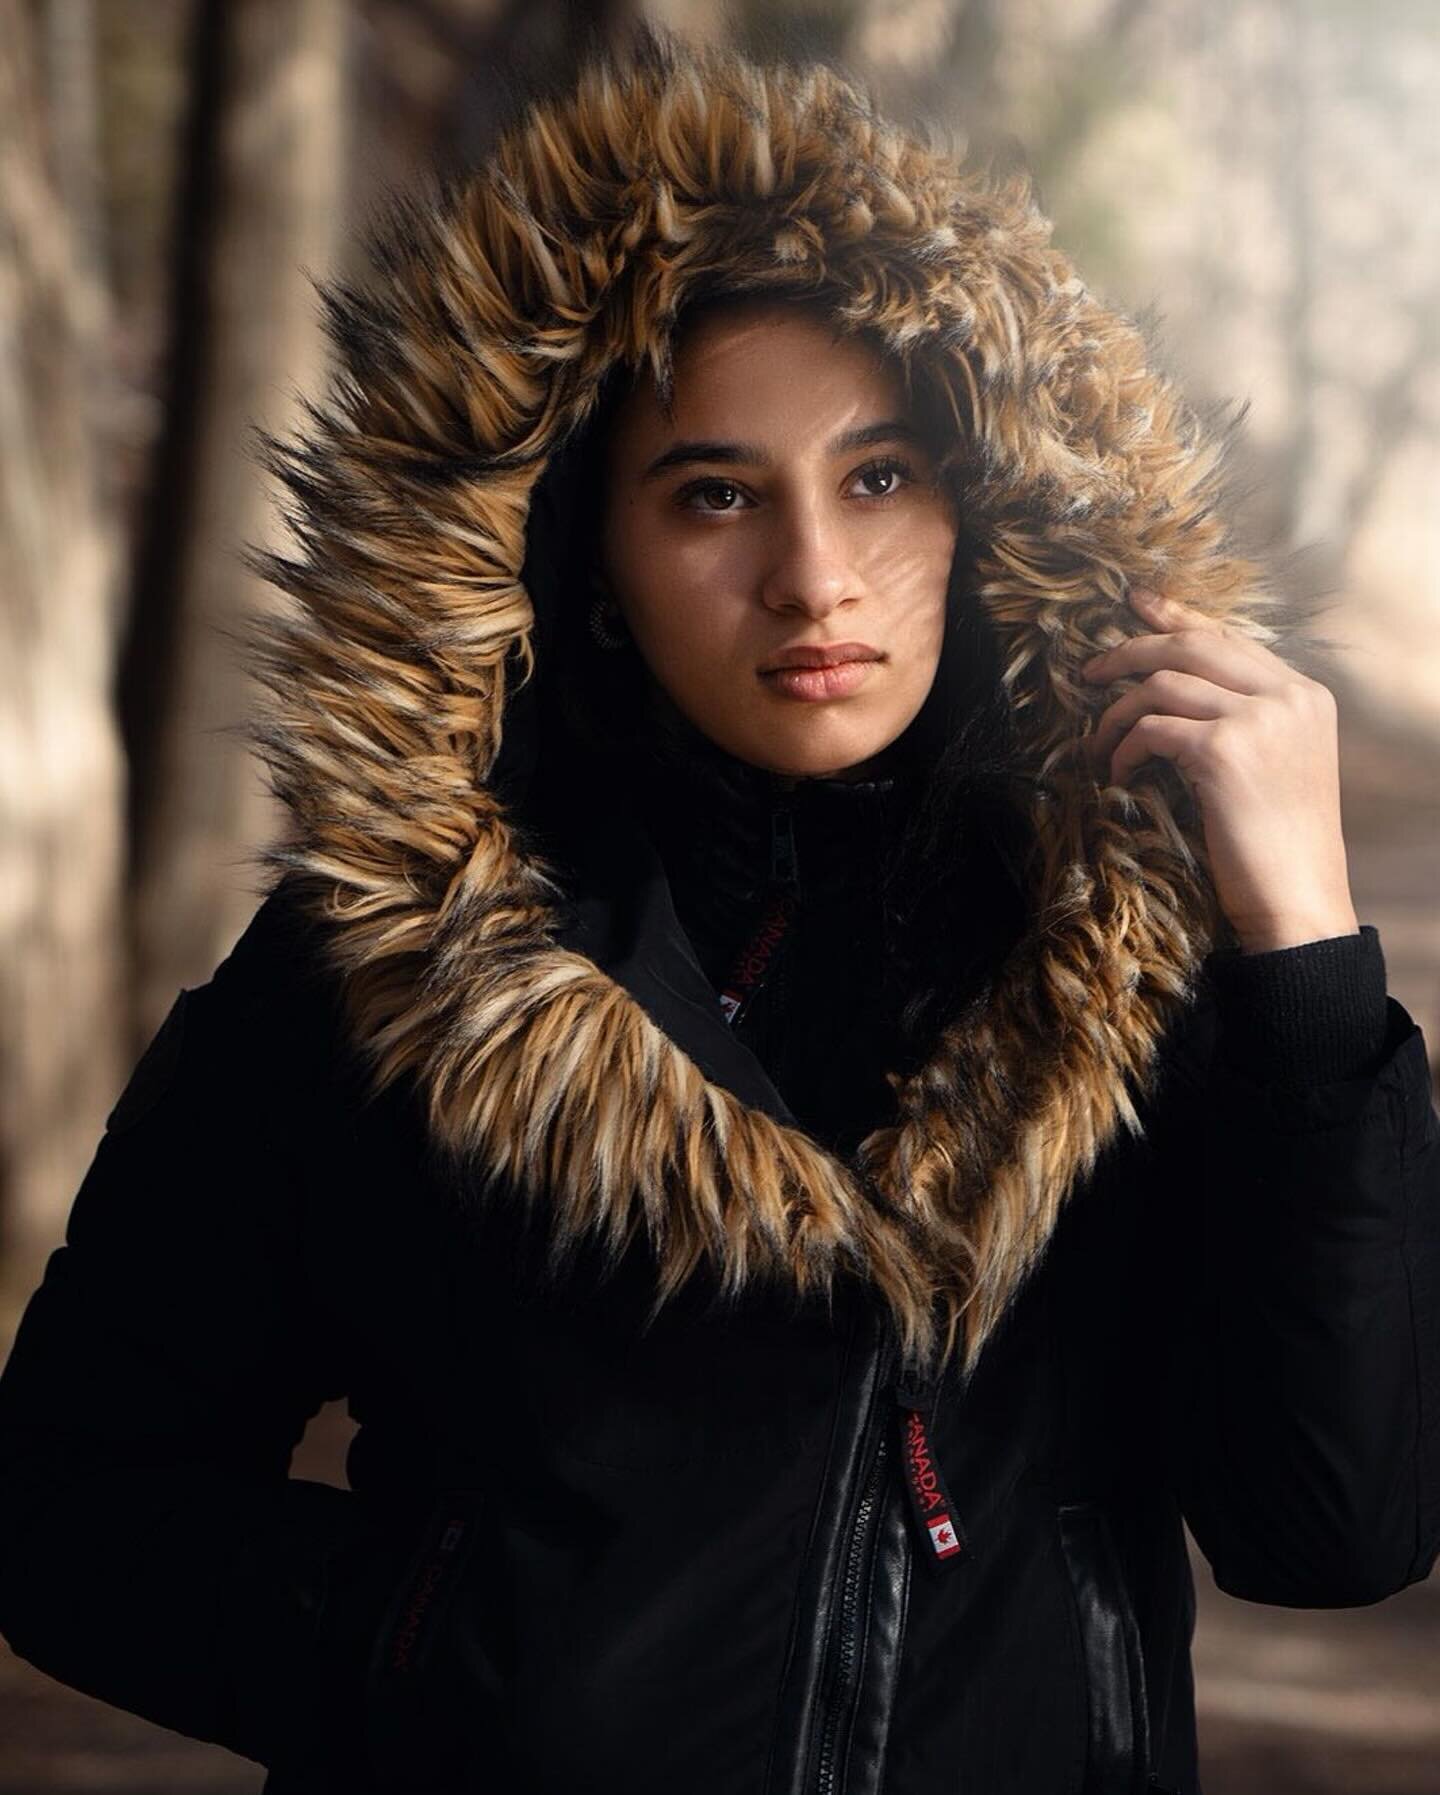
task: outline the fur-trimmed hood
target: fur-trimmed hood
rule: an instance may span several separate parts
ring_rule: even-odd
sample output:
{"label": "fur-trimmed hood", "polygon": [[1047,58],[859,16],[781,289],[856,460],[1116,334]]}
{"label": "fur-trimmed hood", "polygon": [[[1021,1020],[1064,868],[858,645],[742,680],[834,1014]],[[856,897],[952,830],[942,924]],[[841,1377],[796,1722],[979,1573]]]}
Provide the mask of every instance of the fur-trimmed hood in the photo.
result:
{"label": "fur-trimmed hood", "polygon": [[[1218,501],[1226,447],[1150,362],[1138,327],[1096,300],[1051,239],[1028,184],[967,171],[954,149],[893,126],[861,87],[830,67],[755,66],[733,51],[691,47],[651,28],[626,55],[592,62],[566,92],[530,102],[482,166],[431,198],[401,204],[372,241],[373,280],[322,289],[339,370],[291,442],[265,441],[266,463],[286,487],[296,548],[253,560],[294,602],[254,619],[245,652],[264,692],[250,731],[291,824],[264,859],[290,879],[343,984],[348,1022],[378,1088],[412,1079],[436,1145],[480,1187],[510,1182],[547,1207],[557,1243],[593,1234],[618,1251],[643,1231],[656,1253],[658,1305],[705,1263],[729,1292],[762,1278],[825,1292],[842,1271],[874,1284],[913,1363],[954,1348],[968,1371],[1050,1237],[1062,1204],[1120,1128],[1140,1131],[1135,1102],[1221,928],[1190,796],[1169,764],[1151,760],[1126,789],[1099,786],[1078,745],[1115,693],[1082,680],[1081,661],[1138,628],[1124,601],[1132,584],[1153,584],[1273,646],[1292,615],[1255,563],[1232,549]],[[985,987],[895,1088],[894,1114],[846,1163],[696,1062],[629,987],[561,937],[562,879],[533,845],[500,757],[523,696],[545,673],[527,559],[531,499],[554,456],[588,424],[607,372],[649,364],[666,394],[676,311],[716,283],[820,294],[842,324],[867,328],[942,394],[966,468],[966,515],[981,544],[972,590],[988,619],[1033,801],[1029,926]]]}

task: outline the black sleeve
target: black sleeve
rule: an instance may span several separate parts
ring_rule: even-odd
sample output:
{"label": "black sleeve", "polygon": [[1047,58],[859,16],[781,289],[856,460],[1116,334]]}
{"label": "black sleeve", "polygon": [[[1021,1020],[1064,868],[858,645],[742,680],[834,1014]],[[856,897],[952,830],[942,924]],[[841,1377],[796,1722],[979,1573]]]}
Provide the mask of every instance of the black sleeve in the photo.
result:
{"label": "black sleeve", "polygon": [[1208,967],[1218,1013],[1222,1048],[1229,1062],[1258,1082],[1295,1087],[1335,1081],[1379,1064],[1389,1024],[1385,965],[1377,928],[1366,923],[1355,933],[1249,955],[1231,947],[1212,953]]}
{"label": "black sleeve", "polygon": [[[300,964],[282,954],[279,899],[273,895],[208,984],[181,992],[110,1116],[57,1247],[26,1307],[0,1383],[0,1631],[17,1654],[61,1682],[169,1728],[261,1762],[315,1760],[337,1768],[358,1742],[365,1667],[381,1617],[420,1540],[415,1518],[374,1508],[357,1493],[288,1476],[292,1450],[321,1403],[344,1394],[344,1377],[312,1315],[303,1271],[301,1197],[306,1177],[322,1175],[332,1046]],[[358,1769],[336,1786],[362,1787]]]}
{"label": "black sleeve", "polygon": [[1377,932],[1369,924],[1357,935],[1210,964],[1203,997],[1169,1062],[1151,1133],[1156,1183],[1145,1206],[1159,1243],[1147,1317],[1160,1376],[1152,1391],[1159,1435],[1182,1510],[1219,1588],[1245,1600],[1301,1607],[1338,1607],[1373,1603],[1428,1575],[1440,1551],[1440,1140],[1423,1032],[1387,992]]}

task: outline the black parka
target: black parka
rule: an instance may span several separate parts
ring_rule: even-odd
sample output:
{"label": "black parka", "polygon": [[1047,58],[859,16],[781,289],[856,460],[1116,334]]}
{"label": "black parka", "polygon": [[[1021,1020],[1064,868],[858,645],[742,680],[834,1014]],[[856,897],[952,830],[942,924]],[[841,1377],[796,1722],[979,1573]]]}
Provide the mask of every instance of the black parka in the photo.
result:
{"label": "black parka", "polygon": [[[271,700],[257,738],[292,815],[272,890],[212,979],[181,994],[115,1108],[0,1381],[0,1631],[19,1654],[74,1687],[270,1766],[266,1795],[490,1790],[783,1795],[1085,1795],[1198,1790],[1184,1520],[1228,1593],[1298,1607],[1373,1603],[1429,1573],[1440,1547],[1440,1144],[1422,1032],[1388,995],[1376,930],[1256,956],[1226,944],[1183,789],[1153,762],[1126,793],[1099,787],[1071,749],[1104,702],[1073,669],[1131,623],[1118,597],[1158,569],[1214,614],[1262,634],[1283,609],[1212,527],[1209,451],[1124,324],[1084,294],[1022,195],[989,193],[884,126],[834,74],[769,71],[664,45],[529,117],[479,176],[393,232],[373,290],[331,295],[349,384],[280,465],[303,510],[302,554],[269,567],[298,609],[255,640]],[[978,549],[955,594],[992,632],[1029,846],[1002,860],[1022,899],[1016,936],[955,970],[948,1021],[894,1071],[892,1106],[854,1147],[806,1130],[746,1035],[728,1028],[645,805],[567,730],[547,666],[574,614],[560,449],[610,365],[664,343],[663,317],[690,277],[789,273],[853,305],[951,390],[981,455],[969,493]],[[307,1418],[342,1396],[358,1422],[344,1491],[287,1476]]]}

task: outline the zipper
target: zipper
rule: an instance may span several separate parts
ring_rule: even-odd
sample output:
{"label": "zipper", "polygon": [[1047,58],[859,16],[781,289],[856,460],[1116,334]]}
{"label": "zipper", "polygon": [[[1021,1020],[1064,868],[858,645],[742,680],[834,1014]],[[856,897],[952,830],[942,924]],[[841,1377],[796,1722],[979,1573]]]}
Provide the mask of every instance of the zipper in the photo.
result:
{"label": "zipper", "polygon": [[889,1435],[882,1430],[876,1440],[870,1471],[851,1528],[837,1614],[832,1628],[826,1712],[818,1747],[814,1795],[835,1795],[839,1770],[839,1743],[842,1726],[852,1713],[858,1690],[857,1659],[858,1624],[866,1559],[866,1548],[881,1501],[888,1456]]}
{"label": "zipper", "polygon": [[894,1375],[894,1346],[888,1339],[882,1343],[865,1438],[870,1461],[851,1526],[836,1612],[831,1624],[826,1657],[827,1680],[824,1713],[816,1749],[816,1767],[810,1795],[840,1795],[841,1731],[853,1718],[859,1690],[858,1646],[863,1603],[868,1592],[873,1555],[869,1548],[883,1500],[891,1443],[887,1413],[898,1421],[898,1451],[915,1532],[927,1560],[940,1572],[969,1558],[969,1547],[961,1521],[929,1442],[938,1399],[939,1375],[924,1381]]}
{"label": "zipper", "polygon": [[825,1696],[815,1751],[815,1773],[809,1784],[810,1795],[836,1795],[840,1788],[842,1730],[854,1720],[861,1673],[859,1645],[873,1566],[871,1543],[884,1502],[891,1440],[885,1421],[895,1357],[893,1338],[883,1330],[877,1348],[877,1361],[861,1450],[861,1462],[870,1461],[860,1477],[861,1491],[850,1526],[836,1608],[829,1625],[825,1658]]}

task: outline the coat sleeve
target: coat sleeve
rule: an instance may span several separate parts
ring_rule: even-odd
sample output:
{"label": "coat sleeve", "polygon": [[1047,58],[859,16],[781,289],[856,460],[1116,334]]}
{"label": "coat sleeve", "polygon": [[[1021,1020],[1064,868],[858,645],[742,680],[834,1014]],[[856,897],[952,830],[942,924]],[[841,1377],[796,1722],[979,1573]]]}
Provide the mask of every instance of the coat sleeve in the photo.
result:
{"label": "coat sleeve", "polygon": [[1171,1061],[1152,1139],[1154,1183],[1145,1210],[1160,1235],[1158,1274],[1150,1279],[1154,1414],[1182,1511],[1220,1589],[1243,1599],[1302,1608],[1372,1604],[1429,1574],[1440,1551],[1440,1143],[1423,1032],[1388,992],[1377,931],[1366,924],[1358,934],[1252,956],[1213,956],[1195,1023]]}
{"label": "coat sleeve", "polygon": [[[345,1389],[305,1286],[301,1191],[323,1155],[326,1049],[300,969],[277,953],[278,899],[273,895],[209,983],[181,993],[115,1106],[42,1279],[26,1305],[0,1384],[0,1631],[17,1654],[59,1681],[171,1729],[264,1763],[299,1763],[310,1750],[335,1770],[358,1739],[364,1673],[376,1631],[421,1535],[415,1515],[374,1508],[355,1492],[288,1476],[291,1454],[310,1416]],[[366,1787],[357,1771],[336,1786]]]}

